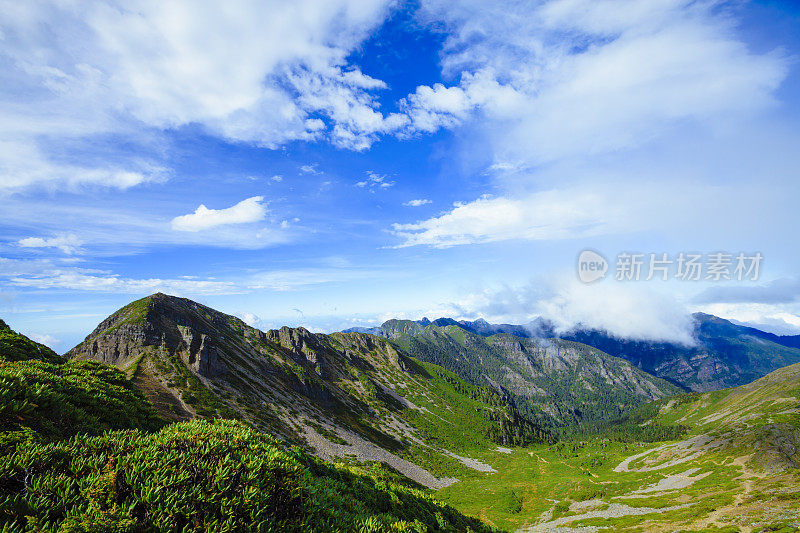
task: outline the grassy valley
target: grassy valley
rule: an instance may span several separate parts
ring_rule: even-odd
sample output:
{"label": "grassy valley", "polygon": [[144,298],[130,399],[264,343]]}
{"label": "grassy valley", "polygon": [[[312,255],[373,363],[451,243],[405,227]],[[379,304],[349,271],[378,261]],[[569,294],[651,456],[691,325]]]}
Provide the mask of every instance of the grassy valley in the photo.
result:
{"label": "grassy valley", "polygon": [[575,433],[552,446],[537,445],[504,451],[488,450],[475,455],[493,465],[497,472],[490,477],[474,475],[439,492],[438,496],[467,512],[502,528],[529,532],[548,531],[558,527],[586,528],[580,532],[609,527],[616,531],[799,531],[800,523],[800,364],[778,370],[746,386],[703,394],[687,394],[648,404],[619,423],[624,427],[634,419],[639,426],[683,427],[680,437],[665,441],[649,442],[634,438],[621,438],[626,432]]}

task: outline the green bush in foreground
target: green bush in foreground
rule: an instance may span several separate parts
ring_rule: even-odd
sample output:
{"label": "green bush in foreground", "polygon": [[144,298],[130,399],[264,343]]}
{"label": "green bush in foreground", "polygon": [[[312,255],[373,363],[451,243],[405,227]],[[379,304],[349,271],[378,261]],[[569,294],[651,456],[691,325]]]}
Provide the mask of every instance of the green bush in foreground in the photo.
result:
{"label": "green bush in foreground", "polygon": [[170,425],[155,434],[131,430],[111,432],[96,437],[76,436],[69,440],[46,444],[26,442],[0,461],[0,527],[12,531],[34,530],[53,531],[213,531],[407,532],[462,531],[486,532],[494,530],[435,500],[429,493],[404,485],[356,474],[345,466],[332,466],[284,444],[235,421],[212,422],[196,421]]}
{"label": "green bush in foreground", "polygon": [[137,428],[147,431],[157,430],[164,424],[145,397],[127,381],[121,371],[94,361],[72,362],[53,364],[35,360],[15,362],[0,362],[0,453],[22,442],[30,440],[42,442],[66,438],[82,433],[98,435],[107,430]]}

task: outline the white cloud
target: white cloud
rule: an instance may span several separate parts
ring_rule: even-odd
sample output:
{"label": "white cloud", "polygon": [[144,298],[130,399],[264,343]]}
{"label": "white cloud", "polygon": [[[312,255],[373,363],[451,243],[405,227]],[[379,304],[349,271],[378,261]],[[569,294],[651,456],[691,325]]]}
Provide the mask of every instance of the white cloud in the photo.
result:
{"label": "white cloud", "polygon": [[164,176],[148,169],[153,163],[125,156],[98,164],[55,159],[50,148],[64,143],[93,150],[105,135],[120,136],[133,143],[153,138],[160,131],[195,123],[222,139],[271,147],[293,140],[309,140],[327,137],[339,145],[360,149],[369,145],[391,120],[379,112],[372,93],[386,88],[384,82],[368,77],[345,59],[387,16],[390,0],[334,0],[322,3],[310,0],[279,4],[244,0],[233,5],[203,4],[180,0],[167,4],[146,0],[133,2],[25,3],[5,6],[0,17],[3,45],[0,51],[0,169],[3,175],[0,188],[22,188],[33,184],[57,187],[66,185],[98,184],[124,188]]}
{"label": "white cloud", "polygon": [[313,268],[290,270],[279,270],[255,273],[242,281],[243,286],[250,290],[260,290],[291,291],[328,283],[334,283],[365,279],[370,273],[360,269],[343,268],[334,266],[325,268]]}
{"label": "white cloud", "polygon": [[256,315],[252,313],[248,312],[243,312],[236,315],[241,319],[247,324],[252,327],[258,327],[262,320]]}
{"label": "white cloud", "polygon": [[163,179],[170,173],[155,162],[122,153],[101,164],[55,157],[61,143],[92,150],[111,135],[145,146],[163,131],[194,123],[224,140],[274,147],[293,140],[328,139],[339,147],[364,151],[383,134],[406,136],[454,127],[479,117],[479,128],[494,148],[497,160],[533,165],[577,154],[600,153],[641,144],[681,121],[714,122],[771,104],[774,91],[787,73],[787,60],[778,53],[759,54],[749,51],[715,2],[680,0],[553,0],[536,5],[502,2],[426,0],[419,12],[420,21],[447,29],[442,65],[446,78],[459,80],[454,85],[419,86],[391,112],[382,112],[376,96],[387,84],[366,74],[346,59],[383,22],[395,3],[390,0],[303,0],[278,6],[252,0],[229,6],[209,4],[200,9],[188,0],[162,3],[142,0],[124,5],[97,1],[60,4],[23,3],[2,10],[3,46],[0,52],[0,172],[0,189],[19,189],[34,184],[53,188],[89,184],[124,188]]}
{"label": "white cloud", "polygon": [[595,193],[579,191],[548,191],[517,199],[484,197],[468,203],[457,204],[452,210],[437,217],[415,223],[393,225],[394,233],[404,239],[401,247],[419,245],[439,247],[489,242],[512,239],[560,239],[594,235],[615,230],[621,215],[621,208],[615,209]]}
{"label": "white cloud", "polygon": [[172,228],[179,231],[195,232],[225,225],[257,222],[265,218],[267,210],[263,204],[264,196],[256,196],[242,201],[231,207],[217,210],[208,208],[204,205],[200,205],[193,213],[176,217],[171,222]]}
{"label": "white cloud", "polygon": [[696,306],[697,310],[728,319],[741,324],[745,324],[766,331],[781,335],[800,335],[800,306],[795,303],[790,304],[740,303],[717,303],[708,305]]}
{"label": "white cloud", "polygon": [[121,277],[106,270],[59,266],[48,260],[17,260],[0,257],[0,278],[5,279],[8,284],[15,287],[41,289],[60,289],[97,292],[134,294],[147,294],[160,291],[165,292],[200,295],[205,294],[234,294],[244,292],[232,282],[211,280],[166,279],[155,278],[141,279]]}
{"label": "white cloud", "polygon": [[472,296],[457,304],[458,308],[470,310],[480,316],[517,323],[524,323],[540,316],[552,322],[560,334],[569,331],[577,326],[602,330],[623,338],[676,342],[687,345],[694,345],[692,316],[684,304],[671,294],[653,291],[647,284],[625,284],[612,281],[607,281],[586,285],[570,275],[538,280],[525,287],[508,287],[497,290],[488,290]]}
{"label": "white cloud", "polygon": [[403,204],[404,206],[413,207],[417,207],[432,203],[433,202],[429,199],[413,199]]}
{"label": "white cloud", "polygon": [[318,163],[311,164],[303,165],[300,168],[300,172],[303,174],[312,174],[319,175],[324,173],[318,169]]}
{"label": "white cloud", "polygon": [[367,177],[365,180],[357,182],[354,186],[367,189],[373,193],[377,190],[390,188],[394,186],[396,182],[388,180],[388,176],[379,174],[373,171],[367,171]]}
{"label": "white cloud", "polygon": [[[297,237],[298,230],[286,231],[279,227],[279,220],[266,220],[251,231],[243,231],[238,225],[218,226],[211,231],[175,231],[170,224],[176,212],[186,207],[177,199],[161,202],[148,202],[146,206],[132,205],[127,198],[113,196],[101,202],[85,202],[78,207],[73,203],[54,203],[46,198],[32,199],[26,195],[0,196],[0,212],[5,223],[12,227],[36,227],[40,235],[60,236],[65,224],[82,244],[80,257],[92,256],[126,255],[140,253],[151,246],[190,246],[194,245],[211,246],[235,249],[258,249],[287,242]],[[17,236],[13,242],[16,247],[16,241],[25,234]]]}
{"label": "white cloud", "polygon": [[179,276],[172,278],[136,278],[124,277],[108,270],[60,265],[48,259],[20,260],[0,257],[0,280],[7,287],[47,290],[68,290],[103,293],[146,294],[157,292],[188,295],[232,295],[245,294],[263,290],[278,291],[293,291],[323,284],[362,280],[375,275],[374,271],[355,268],[328,260],[324,261],[328,266],[317,268],[299,268],[290,270],[248,271],[226,279],[204,276]]}
{"label": "white cloud", "polygon": [[280,175],[275,175],[270,178],[272,182],[279,182],[283,181],[283,177]]}
{"label": "white cloud", "polygon": [[41,344],[43,344],[53,349],[57,347],[61,344],[61,340],[51,335],[47,334],[42,334],[32,333],[27,335],[33,340]]}
{"label": "white cloud", "polygon": [[494,146],[499,161],[523,161],[533,166],[568,156],[611,151],[643,143],[683,120],[717,123],[773,103],[773,93],[787,73],[787,59],[780,54],[752,54],[738,37],[728,18],[719,14],[714,2],[691,2],[687,0],[645,0],[629,2],[614,0],[553,0],[534,7],[526,3],[469,1],[456,3],[433,0],[423,2],[421,16],[425,22],[443,21],[449,31],[442,57],[444,73],[461,79],[457,86],[420,87],[404,101],[415,129],[427,132],[461,123],[473,115],[482,117],[481,128]]}
{"label": "white cloud", "polygon": [[28,248],[56,248],[69,255],[80,252],[83,243],[75,234],[63,234],[48,238],[34,237],[29,237],[19,240],[17,244],[21,247]]}

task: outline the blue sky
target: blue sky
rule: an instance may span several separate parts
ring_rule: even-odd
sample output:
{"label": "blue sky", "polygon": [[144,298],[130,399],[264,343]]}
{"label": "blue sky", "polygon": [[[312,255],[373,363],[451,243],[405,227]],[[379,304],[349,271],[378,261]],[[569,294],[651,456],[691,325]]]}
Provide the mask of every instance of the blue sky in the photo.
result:
{"label": "blue sky", "polygon": [[[103,318],[132,299],[159,291],[190,297],[265,328],[289,324],[324,331],[377,323],[389,317],[448,316],[522,322],[543,314],[564,328],[579,322],[633,337],[686,340],[689,312],[703,310],[782,333],[800,333],[800,285],[797,242],[800,153],[800,10],[795,2],[648,0],[554,0],[537,2],[429,1],[402,3],[379,0],[308,2],[149,2],[3,3],[0,25],[0,317],[19,330],[65,352]],[[613,260],[619,253],[760,252],[765,257],[759,279],[751,282],[603,281],[588,286],[577,281],[575,260],[588,247]]]}

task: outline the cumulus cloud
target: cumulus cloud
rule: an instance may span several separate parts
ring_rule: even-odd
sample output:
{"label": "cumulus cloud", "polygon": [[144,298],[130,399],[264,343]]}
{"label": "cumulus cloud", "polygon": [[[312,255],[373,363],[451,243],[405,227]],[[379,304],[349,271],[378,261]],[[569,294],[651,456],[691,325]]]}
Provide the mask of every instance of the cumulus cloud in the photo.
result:
{"label": "cumulus cloud", "polygon": [[17,244],[21,247],[28,248],[56,248],[68,255],[74,254],[80,252],[83,243],[75,234],[64,234],[46,238],[38,237],[29,237],[19,240]]}
{"label": "cumulus cloud", "polygon": [[231,6],[208,4],[201,8],[187,0],[163,3],[142,0],[134,2],[24,3],[4,9],[1,18],[3,45],[0,55],[0,109],[4,120],[0,131],[0,168],[3,172],[2,188],[19,188],[31,185],[98,184],[124,188],[160,177],[160,173],[147,170],[150,163],[130,156],[98,166],[54,159],[49,148],[62,142],[92,148],[105,136],[118,135],[132,142],[187,124],[199,125],[211,134],[232,141],[274,147],[288,141],[329,138],[338,145],[356,149],[367,148],[379,133],[390,130],[397,119],[381,114],[373,93],[384,89],[386,83],[363,74],[356,65],[348,64],[347,57],[388,14],[390,0],[335,0],[323,3],[307,0],[276,5],[246,0]]}
{"label": "cumulus cloud", "polygon": [[[139,253],[152,246],[180,246],[195,245],[221,247],[232,249],[258,249],[288,242],[296,237],[301,228],[287,230],[280,227],[277,220],[267,220],[248,231],[242,231],[242,227],[234,224],[216,227],[211,231],[177,231],[170,226],[178,208],[170,203],[149,203],[143,208],[123,197],[113,197],[103,202],[86,202],[77,209],[74,203],[54,203],[46,198],[36,199],[21,195],[6,196],[0,195],[0,212],[5,223],[13,227],[36,227],[44,240],[61,236],[64,226],[69,226],[69,234],[74,235],[81,245],[72,256],[91,257]],[[23,250],[36,250],[32,248],[19,248]]]}
{"label": "cumulus cloud", "polygon": [[263,204],[264,196],[255,196],[242,201],[231,207],[217,210],[208,208],[201,204],[193,213],[176,217],[171,222],[172,228],[178,231],[196,232],[226,225],[257,222],[265,218],[267,210]]}
{"label": "cumulus cloud", "polygon": [[442,248],[457,245],[481,243],[512,239],[559,239],[593,235],[608,231],[616,227],[622,206],[614,207],[594,193],[578,191],[546,191],[519,199],[483,197],[471,202],[456,204],[453,209],[437,217],[414,223],[404,224],[396,223],[392,226],[395,234],[405,240],[399,247],[422,245]]}
{"label": "cumulus cloud", "polygon": [[55,158],[51,148],[65,142],[89,149],[116,135],[136,145],[164,131],[192,124],[226,140],[274,148],[290,141],[327,139],[341,148],[364,151],[383,135],[409,136],[457,126],[477,117],[499,160],[530,166],[575,154],[600,153],[642,143],[678,121],[707,121],[771,104],[773,92],[787,73],[787,59],[777,52],[762,54],[750,52],[714,3],[671,0],[624,2],[617,0],[553,0],[533,6],[526,3],[426,0],[419,9],[418,21],[447,30],[441,65],[450,84],[420,85],[391,111],[381,111],[377,96],[388,86],[347,61],[349,56],[385,20],[394,4],[391,0],[302,0],[277,7],[249,0],[235,6],[207,5],[201,10],[187,0],[168,4],[144,0],[123,4],[95,1],[61,4],[23,3],[2,13],[3,47],[0,53],[0,168],[4,176],[0,189],[19,189],[33,184],[54,186],[90,184],[126,188],[167,177],[168,171],[155,162],[124,154],[101,165]]}

